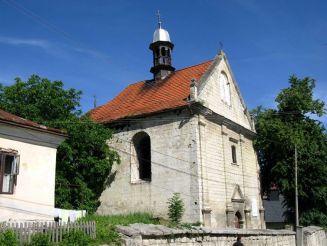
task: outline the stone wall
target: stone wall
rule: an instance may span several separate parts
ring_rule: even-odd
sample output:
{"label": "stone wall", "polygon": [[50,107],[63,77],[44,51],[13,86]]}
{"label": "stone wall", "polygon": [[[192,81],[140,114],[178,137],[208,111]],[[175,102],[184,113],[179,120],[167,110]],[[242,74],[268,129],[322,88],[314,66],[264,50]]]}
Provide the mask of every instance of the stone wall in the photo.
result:
{"label": "stone wall", "polygon": [[323,246],[327,245],[327,236],[325,231],[323,228],[315,226],[311,226],[303,228],[303,246]]}
{"label": "stone wall", "polygon": [[[199,132],[200,139],[198,140],[201,144],[201,158],[197,158],[202,166],[201,172],[203,177],[202,188],[204,194],[203,199],[203,203],[204,207],[211,211],[210,217],[210,223],[204,222],[205,226],[222,228],[227,226],[234,227],[234,219],[236,212],[240,212],[241,218],[242,228],[261,229],[266,228],[262,216],[262,202],[260,197],[259,168],[256,157],[256,154],[252,144],[252,140],[238,132],[234,131],[223,125],[220,125],[200,117]],[[237,162],[233,164],[231,147],[235,145]],[[228,214],[226,222],[226,213]]]}
{"label": "stone wall", "polygon": [[[188,108],[184,110],[155,115],[133,121],[122,128],[117,130],[112,140],[108,143],[110,147],[117,151],[121,159],[121,163],[114,166],[112,171],[113,175],[109,179],[108,187],[102,194],[100,199],[101,204],[97,212],[100,214],[117,214],[139,212],[149,212],[155,216],[162,217],[167,217],[167,202],[172,196],[175,191],[180,193],[185,205],[184,221],[193,222],[199,222],[201,219],[199,182],[198,167],[197,163],[198,147],[196,132],[197,126],[196,118],[190,118]],[[144,132],[149,135],[151,142],[151,166],[152,178],[151,182],[138,179],[133,177],[132,166],[138,161],[132,143],[133,136],[140,132]]]}
{"label": "stone wall", "polygon": [[159,225],[132,224],[128,226],[118,226],[117,229],[122,235],[122,245],[131,246],[138,246],[149,245],[153,246],[158,245],[163,246],[168,245],[173,246],[182,245],[224,246],[232,246],[239,234],[242,238],[243,244],[247,246],[295,246],[296,244],[294,232],[286,230],[263,230],[253,229],[249,230],[237,229],[225,229],[207,228],[183,229],[174,229]]}

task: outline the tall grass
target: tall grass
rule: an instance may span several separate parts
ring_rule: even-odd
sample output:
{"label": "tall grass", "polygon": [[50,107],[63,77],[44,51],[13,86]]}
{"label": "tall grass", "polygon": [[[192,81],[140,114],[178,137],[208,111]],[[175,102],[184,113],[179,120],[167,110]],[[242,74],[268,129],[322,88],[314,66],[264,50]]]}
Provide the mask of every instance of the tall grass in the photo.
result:
{"label": "tall grass", "polygon": [[133,213],[135,214],[119,215],[106,215],[108,216],[100,215],[95,215],[97,214],[90,215],[81,219],[81,221],[96,221],[96,239],[94,245],[105,244],[116,245],[120,245],[120,239],[119,235],[115,229],[115,225],[127,225],[135,223],[154,224],[159,224],[159,220],[154,218],[151,214],[145,213]]}

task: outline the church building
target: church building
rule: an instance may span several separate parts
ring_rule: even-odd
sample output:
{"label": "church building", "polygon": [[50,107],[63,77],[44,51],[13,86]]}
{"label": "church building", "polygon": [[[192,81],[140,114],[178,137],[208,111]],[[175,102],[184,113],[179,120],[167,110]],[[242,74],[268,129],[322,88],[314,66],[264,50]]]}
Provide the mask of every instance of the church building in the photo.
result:
{"label": "church building", "polygon": [[115,164],[108,180],[108,185],[102,194],[100,200],[99,214],[119,214],[137,212],[150,212],[155,216],[167,218],[168,206],[167,202],[176,192],[180,193],[185,205],[183,221],[193,223],[199,222],[203,225],[222,228],[230,227],[243,228],[265,228],[263,207],[260,192],[259,168],[252,140],[256,136],[254,125],[240,92],[225,53],[221,51],[211,60],[177,70],[173,67],[172,54],[174,47],[168,32],[164,29],[160,22],[153,35],[153,41],[149,47],[153,54],[152,79],[137,82],[128,86],[112,100],[92,110],[90,114],[93,120],[114,130],[114,137],[108,141],[109,146],[120,154],[121,164]]}

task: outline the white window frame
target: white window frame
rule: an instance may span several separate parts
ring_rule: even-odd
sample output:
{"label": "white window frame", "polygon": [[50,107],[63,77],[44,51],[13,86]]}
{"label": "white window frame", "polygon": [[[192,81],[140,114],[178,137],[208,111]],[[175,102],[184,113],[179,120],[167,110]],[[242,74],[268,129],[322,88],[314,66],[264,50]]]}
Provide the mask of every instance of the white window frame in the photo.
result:
{"label": "white window frame", "polygon": [[[14,193],[14,189],[17,181],[17,175],[19,174],[19,170],[20,156],[15,152],[0,151],[0,194],[12,194]],[[6,159],[7,156],[12,156],[13,160],[11,164],[11,169],[10,173],[5,173]]]}

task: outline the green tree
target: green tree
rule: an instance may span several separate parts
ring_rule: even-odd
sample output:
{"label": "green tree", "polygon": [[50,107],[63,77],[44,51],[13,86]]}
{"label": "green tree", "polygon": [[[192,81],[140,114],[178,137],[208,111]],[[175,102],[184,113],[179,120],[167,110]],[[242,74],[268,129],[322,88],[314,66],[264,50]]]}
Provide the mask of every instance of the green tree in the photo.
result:
{"label": "green tree", "polygon": [[85,209],[91,212],[95,211],[99,204],[98,199],[104,189],[114,161],[119,161],[117,153],[109,148],[105,141],[111,138],[111,130],[90,120],[88,116],[84,116],[79,119],[72,120],[67,123],[62,123],[69,134],[69,138],[58,148],[57,161],[56,186],[56,206],[68,208],[74,208]]}
{"label": "green tree", "polygon": [[0,85],[0,107],[4,110],[39,123],[48,123],[52,125],[54,121],[70,120],[70,119],[75,118],[81,114],[81,111],[77,108],[81,105],[79,103],[82,92],[74,89],[63,90],[63,82],[59,81],[51,81],[45,78],[42,78],[37,75],[32,75],[26,82],[21,80],[20,78],[16,78],[14,84],[10,86],[6,86]]}
{"label": "green tree", "polygon": [[81,113],[79,108],[80,102],[81,91],[70,89],[65,90],[61,81],[53,81],[33,75],[25,82],[16,77],[14,84],[9,86],[0,85],[0,107],[4,110],[44,125],[65,130],[69,137],[58,147],[57,156],[56,181],[56,193],[55,202],[57,207],[72,209],[85,209],[90,212],[94,212],[98,205],[98,199],[105,186],[106,180],[110,173],[113,162],[118,161],[118,157],[117,153],[109,149],[105,141],[111,138],[111,131],[103,126],[92,122],[87,115],[80,117]]}
{"label": "green tree", "polygon": [[277,109],[263,109],[260,107],[253,111],[256,122],[257,137],[255,141],[255,145],[258,152],[259,163],[261,168],[261,183],[264,192],[268,193],[272,185],[276,185],[282,195],[284,196],[288,219],[294,221],[295,192],[294,173],[294,159],[295,145],[298,151],[298,182],[300,223],[303,225],[313,224],[318,225],[327,226],[327,138],[324,126],[318,121],[311,118],[314,116],[321,116],[325,113],[324,102],[318,99],[313,99],[313,90],[315,87],[315,81],[307,77],[302,80],[292,75],[289,80],[290,86],[280,92],[276,98],[277,105]]}

